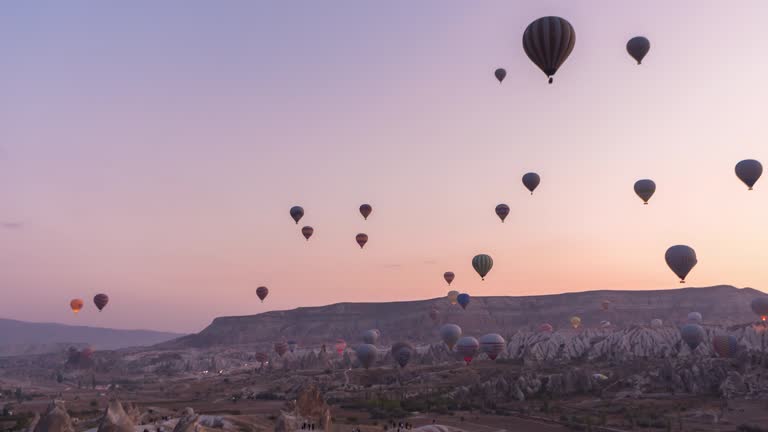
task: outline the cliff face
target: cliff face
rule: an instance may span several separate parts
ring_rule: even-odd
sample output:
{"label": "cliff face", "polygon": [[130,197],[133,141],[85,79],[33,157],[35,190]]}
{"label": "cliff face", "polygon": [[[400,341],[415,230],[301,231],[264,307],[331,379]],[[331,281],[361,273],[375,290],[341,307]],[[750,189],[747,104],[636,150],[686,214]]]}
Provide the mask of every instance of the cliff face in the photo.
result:
{"label": "cliff face", "polygon": [[[419,301],[380,303],[342,303],[320,307],[300,308],[288,311],[276,311],[250,316],[216,318],[204,331],[162,344],[157,347],[170,348],[210,347],[219,345],[262,344],[267,345],[279,339],[294,339],[304,346],[328,343],[342,337],[350,343],[357,343],[365,330],[375,328],[382,330],[378,344],[390,344],[396,340],[435,341],[440,323],[454,323],[460,325],[465,334],[478,335],[495,332],[507,337],[521,330],[536,330],[541,323],[548,322],[557,329],[568,329],[570,316],[582,317],[582,328],[599,328],[602,321],[611,321],[613,328],[647,324],[651,319],[660,318],[667,324],[678,324],[684,322],[688,313],[695,310],[703,314],[704,323],[724,326],[752,321],[756,318],[750,309],[751,299],[765,294],[750,288],[739,289],[729,286],[648,291],[595,291],[554,295],[517,297],[473,297],[466,311],[442,298]],[[440,314],[437,324],[430,319],[429,313],[432,308],[438,309]],[[610,302],[607,311],[601,306],[606,299]]]}

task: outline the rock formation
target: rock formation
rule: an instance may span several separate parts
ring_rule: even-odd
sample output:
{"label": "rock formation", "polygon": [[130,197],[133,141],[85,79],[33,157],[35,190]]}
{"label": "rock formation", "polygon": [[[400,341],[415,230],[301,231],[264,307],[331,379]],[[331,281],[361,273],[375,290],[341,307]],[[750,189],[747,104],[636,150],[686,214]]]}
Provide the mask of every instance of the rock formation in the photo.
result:
{"label": "rock formation", "polygon": [[97,432],[135,432],[135,421],[124,409],[121,403],[116,399],[111,399],[98,426]]}
{"label": "rock formation", "polygon": [[52,401],[48,407],[46,412],[37,423],[34,429],[34,432],[75,432],[71,419],[67,412],[63,401]]}

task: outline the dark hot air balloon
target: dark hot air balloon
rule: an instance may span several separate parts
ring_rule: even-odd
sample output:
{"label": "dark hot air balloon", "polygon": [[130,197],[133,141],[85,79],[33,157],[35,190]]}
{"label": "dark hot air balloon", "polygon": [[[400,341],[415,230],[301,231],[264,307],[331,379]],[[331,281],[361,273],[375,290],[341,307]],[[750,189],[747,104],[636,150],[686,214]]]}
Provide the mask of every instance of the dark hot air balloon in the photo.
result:
{"label": "dark hot air balloon", "polygon": [[339,355],[342,355],[347,346],[346,340],[342,339],[337,339],[334,344],[334,347],[336,351]]}
{"label": "dark hot air balloon", "polygon": [[768,318],[768,297],[762,296],[756,298],[752,300],[751,305],[750,305],[753,312],[759,316],[762,321],[766,321]]}
{"label": "dark hot air balloon", "polygon": [[684,245],[676,245],[671,247],[666,251],[665,256],[666,263],[670,268],[680,279],[680,283],[684,283],[686,277],[697,263],[697,259],[695,251],[691,247]]}
{"label": "dark hot air balloon", "polygon": [[288,344],[283,341],[279,341],[274,344],[274,349],[277,354],[281,357],[286,353],[288,349]]}
{"label": "dark hot air balloon", "polygon": [[366,221],[368,217],[371,214],[372,210],[372,206],[368,204],[363,204],[359,207],[359,211]]}
{"label": "dark hot air balloon", "polygon": [[495,211],[497,215],[501,220],[503,222],[510,212],[510,209],[508,205],[504,204],[500,204],[496,206]]}
{"label": "dark hot air balloon", "polygon": [[472,260],[472,266],[481,277],[482,281],[489,272],[493,266],[493,262],[492,258],[488,255],[484,254],[480,254],[475,256]]}
{"label": "dark hot air balloon", "polygon": [[749,160],[743,160],[738,163],[735,168],[735,173],[740,180],[748,186],[749,190],[752,190],[755,183],[761,176],[763,169],[761,163],[755,160],[747,159]]}
{"label": "dark hot air balloon", "polygon": [[358,360],[363,367],[367,369],[374,363],[377,357],[377,350],[375,346],[368,344],[363,344],[356,347],[355,352]]}
{"label": "dark hot air balloon", "polygon": [[444,274],[444,278],[450,287],[451,282],[454,280],[455,276],[456,275],[452,272],[445,272]]}
{"label": "dark hot air balloon", "polygon": [[505,78],[507,73],[505,69],[501,68],[499,68],[495,70],[494,74],[496,78],[499,82],[500,84]]}
{"label": "dark hot air balloon", "polygon": [[269,292],[268,288],[263,286],[261,286],[256,289],[256,293],[259,299],[263,302],[264,300],[267,296]]}
{"label": "dark hot air balloon", "polygon": [[304,210],[302,207],[298,206],[294,206],[289,210],[290,215],[296,223],[297,224],[304,214]]}
{"label": "dark hot air balloon", "polygon": [[462,293],[457,296],[457,303],[465,310],[467,306],[470,302],[470,295],[466,293]]}
{"label": "dark hot air balloon", "polygon": [[460,357],[469,365],[476,354],[479,348],[479,342],[473,337],[469,336],[465,336],[460,338],[457,343],[457,352]]}
{"label": "dark hot air balloon", "polygon": [[452,350],[455,344],[461,336],[462,332],[461,328],[457,325],[453,324],[444,324],[440,329],[440,336],[443,342]]}
{"label": "dark hot air balloon", "polygon": [[566,60],[575,46],[575,31],[569,22],[559,17],[549,16],[537,19],[527,26],[523,36],[523,47],[527,56],[535,64],[548,76],[551,85],[554,76],[560,67]]}
{"label": "dark hot air balloon", "polygon": [[738,344],[737,340],[734,336],[728,335],[715,335],[712,340],[713,349],[717,353],[719,357],[725,358],[729,358],[734,357],[738,350]]}
{"label": "dark hot air balloon", "polygon": [[365,344],[375,345],[379,336],[379,332],[376,330],[367,330],[362,334],[362,338]]}
{"label": "dark hot air balloon", "polygon": [[403,368],[407,365],[414,352],[414,347],[410,343],[406,342],[397,342],[391,346],[391,351],[393,359]]}
{"label": "dark hot air balloon", "polygon": [[699,312],[690,312],[687,316],[687,320],[692,323],[700,324],[703,320],[703,315]]}
{"label": "dark hot air balloon", "polygon": [[650,43],[648,39],[641,36],[637,36],[632,38],[627,42],[626,47],[627,52],[636,60],[638,65],[640,65],[643,59],[650,50]]}
{"label": "dark hot air balloon", "polygon": [[534,191],[540,183],[540,176],[536,173],[530,172],[523,175],[522,180],[524,186],[529,190],[532,196]]}
{"label": "dark hot air balloon", "polygon": [[109,301],[109,297],[105,294],[101,293],[103,294],[97,294],[94,298],[93,300],[95,305],[98,309],[100,312],[107,305]]}
{"label": "dark hot air balloon", "polygon": [[698,324],[691,323],[684,325],[681,329],[681,339],[687,344],[691,351],[695,350],[704,339],[705,335],[704,329]]}
{"label": "dark hot air balloon", "polygon": [[656,188],[656,183],[649,179],[642,179],[635,182],[634,186],[634,190],[637,195],[642,199],[645,205],[647,205],[649,200],[655,192]]}
{"label": "dark hot air balloon", "polygon": [[70,302],[70,307],[73,313],[77,314],[84,307],[84,303],[82,299],[72,299]]}
{"label": "dark hot air balloon", "polygon": [[491,360],[495,360],[499,354],[500,354],[505,350],[506,343],[503,337],[498,334],[492,333],[491,334],[487,334],[481,337],[479,341],[480,345],[480,351],[485,353]]}
{"label": "dark hot air balloon", "polygon": [[301,231],[306,240],[308,241],[311,236],[312,236],[314,231],[313,227],[309,226],[304,226]]}
{"label": "dark hot air balloon", "polygon": [[368,240],[368,235],[363,233],[360,233],[356,235],[356,241],[360,247],[362,249],[367,242]]}

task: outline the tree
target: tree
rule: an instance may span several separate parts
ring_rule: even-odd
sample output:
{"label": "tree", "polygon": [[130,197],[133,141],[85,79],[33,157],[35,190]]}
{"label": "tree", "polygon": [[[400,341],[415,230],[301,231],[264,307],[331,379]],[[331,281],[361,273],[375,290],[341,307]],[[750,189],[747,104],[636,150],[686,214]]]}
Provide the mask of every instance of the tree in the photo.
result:
{"label": "tree", "polygon": [[58,372],[56,376],[56,379],[58,383],[62,383],[64,379],[64,378],[61,372]]}

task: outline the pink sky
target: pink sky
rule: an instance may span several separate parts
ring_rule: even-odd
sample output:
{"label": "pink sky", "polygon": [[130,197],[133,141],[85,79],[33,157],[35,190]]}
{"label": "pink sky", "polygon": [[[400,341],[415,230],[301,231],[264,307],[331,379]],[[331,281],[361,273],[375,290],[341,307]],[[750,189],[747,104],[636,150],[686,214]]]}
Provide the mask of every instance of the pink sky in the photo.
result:
{"label": "pink sky", "polygon": [[[82,2],[41,6],[17,2],[0,20],[0,221],[24,223],[21,229],[0,229],[0,286],[5,294],[3,317],[123,328],[198,331],[216,317],[346,301],[385,301],[430,298],[445,295],[444,270],[456,272],[455,288],[473,295],[526,295],[597,289],[659,289],[679,286],[663,259],[667,246],[686,243],[696,249],[700,261],[689,277],[689,286],[724,284],[762,288],[767,282],[768,180],[762,179],[751,193],[733,174],[734,163],[749,157],[768,162],[764,101],[768,99],[764,2],[579,1],[416,2],[403,1],[377,5],[357,1],[286,3],[230,2],[226,8],[210,2],[133,2],[119,6]],[[575,49],[550,86],[521,50],[521,35],[528,22],[543,15],[559,15],[573,23],[577,36]],[[623,46],[634,35],[647,35],[653,46],[642,66],[635,66]],[[654,178],[659,189],[647,207],[631,192],[635,179]],[[469,264],[476,252],[492,254],[496,265],[483,283]],[[529,197],[519,180],[527,170],[540,172],[543,184]],[[98,292],[108,292],[112,303],[99,315],[89,300]],[[85,297],[87,308],[76,318],[67,309],[70,298]],[[511,214],[503,225],[492,211],[499,202],[510,205]],[[298,203],[307,213],[297,228],[287,210]],[[259,284],[271,288],[267,302],[260,304],[254,293]],[[367,232],[371,240],[362,252],[354,242],[357,232]],[[299,232],[304,223],[314,226],[316,234],[308,244]],[[507,68],[507,80],[500,86],[491,75],[496,67]],[[365,222],[356,208],[366,201],[375,209]]]}

